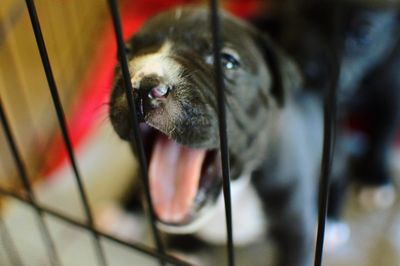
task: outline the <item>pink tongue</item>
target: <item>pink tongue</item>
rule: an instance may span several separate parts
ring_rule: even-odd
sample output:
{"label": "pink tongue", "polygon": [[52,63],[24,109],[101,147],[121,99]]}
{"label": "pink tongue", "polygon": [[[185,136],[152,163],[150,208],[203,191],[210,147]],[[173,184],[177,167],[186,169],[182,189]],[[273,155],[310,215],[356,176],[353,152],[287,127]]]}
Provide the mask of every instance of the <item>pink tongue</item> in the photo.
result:
{"label": "pink tongue", "polygon": [[196,195],[199,183],[201,168],[207,151],[203,150],[191,149],[180,145],[173,141],[169,140],[163,136],[158,136],[156,141],[150,161],[149,171],[150,185],[150,191],[155,212],[159,219],[165,222],[173,223],[181,222],[189,213],[190,208]]}

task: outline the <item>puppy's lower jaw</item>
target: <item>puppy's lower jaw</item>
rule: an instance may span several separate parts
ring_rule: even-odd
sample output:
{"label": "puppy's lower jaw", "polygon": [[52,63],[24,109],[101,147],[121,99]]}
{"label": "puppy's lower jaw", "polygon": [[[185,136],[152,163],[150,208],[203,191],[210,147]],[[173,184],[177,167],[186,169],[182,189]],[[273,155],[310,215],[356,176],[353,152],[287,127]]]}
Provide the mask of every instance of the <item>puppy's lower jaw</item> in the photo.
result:
{"label": "puppy's lower jaw", "polygon": [[197,226],[193,226],[203,219],[208,208],[216,201],[221,190],[221,185],[220,162],[217,151],[213,150],[189,148],[180,144],[153,128],[152,127],[150,137],[151,146],[146,148],[149,162],[149,183],[152,202],[158,221],[159,227],[165,231],[176,233],[188,233],[193,232]]}

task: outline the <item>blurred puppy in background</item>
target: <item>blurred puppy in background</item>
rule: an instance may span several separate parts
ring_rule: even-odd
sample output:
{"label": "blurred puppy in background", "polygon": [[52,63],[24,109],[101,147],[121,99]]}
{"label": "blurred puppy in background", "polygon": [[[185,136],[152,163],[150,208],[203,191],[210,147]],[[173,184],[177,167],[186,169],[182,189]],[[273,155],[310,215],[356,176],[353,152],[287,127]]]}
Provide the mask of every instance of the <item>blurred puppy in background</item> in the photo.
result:
{"label": "blurred puppy in background", "polygon": [[[275,30],[277,40],[298,62],[305,78],[305,88],[324,96],[334,78],[335,63],[340,65],[338,92],[338,141],[334,160],[332,189],[330,202],[329,215],[334,220],[339,218],[347,181],[350,177],[360,182],[363,186],[359,194],[362,204],[367,207],[388,207],[394,202],[395,196],[392,174],[389,168],[389,159],[400,123],[400,55],[399,38],[400,24],[399,13],[400,1],[374,0],[361,1],[355,0],[327,0],[323,1],[309,0],[287,0],[279,3],[273,18],[274,26],[279,26],[279,31]],[[356,118],[358,126],[358,143],[350,145],[343,142],[349,118]]]}
{"label": "blurred puppy in background", "polygon": [[339,65],[337,131],[328,214],[329,219],[326,239],[329,247],[334,247],[346,241],[349,236],[349,228],[340,220],[349,181],[354,179],[359,184],[358,199],[364,208],[386,208],[392,205],[396,197],[393,176],[389,166],[390,158],[400,123],[400,39],[400,19],[399,15],[400,1],[380,0],[359,1],[355,0],[287,0],[275,2],[273,13],[254,20],[258,27],[273,34],[275,40],[293,56],[299,65],[305,81],[304,89],[316,93],[322,101],[335,77],[335,64]]}

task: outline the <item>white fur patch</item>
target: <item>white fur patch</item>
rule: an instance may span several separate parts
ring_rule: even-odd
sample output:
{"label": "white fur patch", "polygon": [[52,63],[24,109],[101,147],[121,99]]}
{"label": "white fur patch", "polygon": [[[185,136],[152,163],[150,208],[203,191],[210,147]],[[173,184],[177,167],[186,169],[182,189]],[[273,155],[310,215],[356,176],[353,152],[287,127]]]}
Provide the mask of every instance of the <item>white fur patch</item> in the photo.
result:
{"label": "white fur patch", "polygon": [[[262,204],[254,188],[250,183],[250,175],[241,177],[236,181],[231,182],[232,211],[233,229],[233,237],[235,245],[245,245],[258,240],[265,236],[267,223],[266,218],[262,209]],[[221,194],[218,200],[216,210],[210,218],[208,222],[198,231],[196,235],[206,241],[215,244],[222,244],[226,243],[226,225],[224,201],[223,195]]]}
{"label": "white fur patch", "polygon": [[149,54],[147,54],[137,57],[130,61],[129,66],[132,76],[131,82],[134,89],[139,88],[140,82],[143,77],[150,75],[156,75],[163,78],[168,82],[172,82],[175,83],[179,82],[181,73],[181,66],[175,61],[169,57],[172,44],[167,40],[157,52]]}

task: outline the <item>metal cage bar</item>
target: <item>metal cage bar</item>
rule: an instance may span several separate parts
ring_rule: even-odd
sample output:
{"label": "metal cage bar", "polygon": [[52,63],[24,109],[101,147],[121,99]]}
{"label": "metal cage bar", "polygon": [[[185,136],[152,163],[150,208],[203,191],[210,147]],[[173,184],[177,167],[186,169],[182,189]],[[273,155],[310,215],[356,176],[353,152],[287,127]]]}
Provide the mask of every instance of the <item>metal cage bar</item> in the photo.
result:
{"label": "metal cage bar", "polygon": [[18,149],[11,130],[1,99],[0,100],[0,118],[3,129],[12,155],[22,184],[29,202],[31,202],[36,212],[37,216],[37,221],[39,229],[41,233],[49,254],[49,258],[52,265],[60,265],[60,260],[53,241],[49,230],[47,225],[44,219],[44,215],[42,211],[37,207],[37,203],[36,198],[34,193],[24,164],[22,158]]}
{"label": "metal cage bar", "polygon": [[[130,111],[130,117],[133,128],[133,141],[137,150],[141,179],[145,194],[145,198],[148,209],[148,213],[150,220],[152,233],[156,247],[160,254],[164,254],[165,250],[158,231],[156,227],[156,218],[150,194],[148,172],[142,139],[139,127],[138,115],[136,111],[136,104],[133,100],[133,92],[127,59],[125,53],[125,47],[123,39],[121,21],[118,9],[118,6],[115,0],[108,0],[110,10],[112,18],[118,50],[118,57],[122,72],[123,83]],[[160,256],[160,261],[161,265],[164,265],[164,260]]]}
{"label": "metal cage bar", "polygon": [[18,266],[22,266],[22,261],[18,251],[15,246],[15,244],[7,227],[1,215],[0,218],[0,239],[1,237],[3,244],[4,242],[4,247],[7,254],[8,259],[12,266],[13,265]]}
{"label": "metal cage bar", "polygon": [[[91,228],[90,225],[81,222],[57,211],[51,209],[40,204],[36,203],[37,208],[43,212],[51,216],[61,220],[70,224],[77,227],[87,230],[93,230],[100,236],[106,239],[133,249],[146,255],[156,258],[162,258],[166,262],[170,263],[174,265],[183,266],[194,266],[187,262],[175,257],[168,255],[159,253],[156,249],[147,246],[137,242],[133,243],[122,240],[112,235],[99,231],[95,228]],[[0,188],[0,194],[14,199],[34,207],[34,203],[28,200],[13,192],[8,191],[4,189]]]}
{"label": "metal cage bar", "polygon": [[26,3],[35,37],[38,48],[46,76],[54,106],[56,112],[64,143],[67,150],[68,157],[73,170],[76,182],[78,187],[81,200],[89,226],[89,230],[91,231],[93,236],[95,249],[97,253],[97,257],[100,265],[106,266],[107,264],[104,251],[101,245],[99,237],[94,227],[93,217],[88,200],[82,179],[78,169],[69,135],[62,104],[59,96],[57,87],[52,70],[41,28],[34,2],[34,0],[26,0]]}
{"label": "metal cage bar", "polygon": [[215,75],[216,93],[218,105],[218,116],[219,126],[220,144],[223,181],[223,189],[225,210],[227,237],[227,253],[228,265],[235,266],[233,237],[232,218],[232,206],[231,201],[230,178],[230,171],[229,156],[227,130],[226,117],[224,86],[223,74],[221,64],[221,54],[220,54],[222,42],[220,31],[219,9],[218,8],[219,0],[211,0],[210,3],[211,23],[211,27],[213,43],[213,47],[214,67]]}
{"label": "metal cage bar", "polygon": [[317,235],[314,262],[314,266],[321,266],[322,264],[324,243],[326,219],[327,219],[328,204],[330,184],[331,182],[330,178],[336,139],[336,129],[337,93],[340,71],[340,65],[341,63],[340,56],[342,52],[342,44],[339,43],[339,20],[339,12],[336,8],[332,10],[334,16],[334,20],[332,26],[332,33],[330,38],[334,48],[331,52],[332,63],[332,79],[324,98],[324,106],[323,115],[324,119],[323,140],[323,148],[321,162],[321,168],[318,201],[318,216]]}
{"label": "metal cage bar", "polygon": [[335,114],[336,98],[336,86],[337,78],[331,87],[329,94],[325,99],[324,108],[324,126],[323,149],[321,164],[321,172],[319,188],[318,203],[318,218],[317,235],[314,265],[317,266],[322,266],[322,260],[324,241],[325,229],[327,213],[330,182],[330,175],[332,160],[334,149]]}

